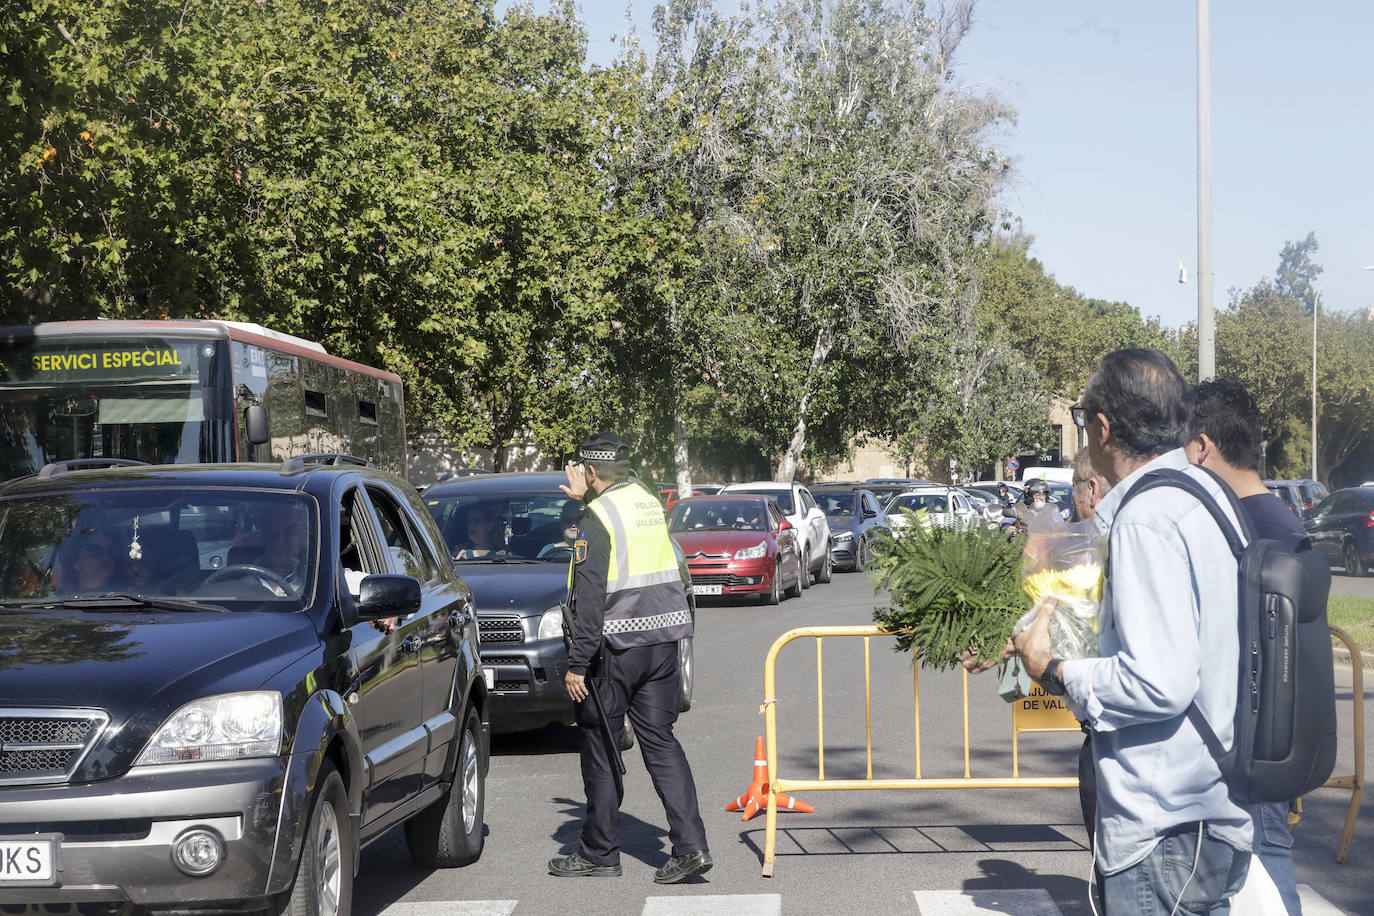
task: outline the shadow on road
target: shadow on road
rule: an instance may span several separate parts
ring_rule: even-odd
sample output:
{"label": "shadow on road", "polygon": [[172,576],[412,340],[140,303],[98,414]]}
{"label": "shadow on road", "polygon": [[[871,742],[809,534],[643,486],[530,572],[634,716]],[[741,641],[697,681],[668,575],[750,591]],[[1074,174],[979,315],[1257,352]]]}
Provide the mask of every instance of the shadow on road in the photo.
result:
{"label": "shadow on road", "polygon": [[[620,831],[619,838],[622,856],[636,859],[656,869],[669,859],[670,853],[665,840],[666,828],[646,822],[622,809],[619,818]],[[585,817],[585,805],[582,801],[563,797],[556,797],[550,800],[556,805],[562,806],[561,814],[568,818],[555,829],[552,838],[559,843],[561,854],[566,855],[578,850],[582,823]]]}
{"label": "shadow on road", "polygon": [[491,756],[524,756],[572,753],[578,753],[578,734],[575,726],[558,726],[554,725],[531,731],[494,735],[491,739]]}

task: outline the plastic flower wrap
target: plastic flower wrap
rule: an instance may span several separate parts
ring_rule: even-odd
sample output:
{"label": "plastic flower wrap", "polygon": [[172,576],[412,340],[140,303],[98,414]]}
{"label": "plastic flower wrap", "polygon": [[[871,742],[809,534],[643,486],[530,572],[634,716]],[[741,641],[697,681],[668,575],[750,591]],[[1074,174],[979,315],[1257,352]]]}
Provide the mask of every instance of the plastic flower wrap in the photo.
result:
{"label": "plastic flower wrap", "polygon": [[[1065,659],[1092,657],[1098,655],[1098,629],[1106,540],[1093,519],[1068,524],[1050,513],[1045,513],[1029,525],[1023,556],[1022,587],[1031,608],[1014,624],[1013,636],[1031,624],[1037,615],[1042,601],[1055,598],[1055,607],[1050,620],[1051,655]],[[1030,680],[1016,658],[1004,668],[999,691],[1008,701],[1030,694]]]}

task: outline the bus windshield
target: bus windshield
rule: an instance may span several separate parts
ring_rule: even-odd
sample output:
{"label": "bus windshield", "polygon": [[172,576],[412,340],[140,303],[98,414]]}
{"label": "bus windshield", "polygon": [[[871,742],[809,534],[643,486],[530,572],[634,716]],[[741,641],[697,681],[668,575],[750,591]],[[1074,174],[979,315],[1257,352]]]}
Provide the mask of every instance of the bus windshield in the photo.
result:
{"label": "bus windshield", "polygon": [[0,480],[36,472],[48,463],[72,459],[116,457],[154,463],[187,463],[228,460],[229,423],[216,408],[218,346],[212,341],[84,339],[10,343],[0,349]]}

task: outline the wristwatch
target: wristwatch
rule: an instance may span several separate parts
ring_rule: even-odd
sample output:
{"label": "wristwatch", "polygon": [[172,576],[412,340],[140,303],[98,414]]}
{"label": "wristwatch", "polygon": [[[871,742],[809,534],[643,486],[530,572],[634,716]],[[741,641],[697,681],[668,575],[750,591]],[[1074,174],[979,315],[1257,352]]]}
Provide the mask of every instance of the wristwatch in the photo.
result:
{"label": "wristwatch", "polygon": [[1062,662],[1061,658],[1051,658],[1038,680],[1041,687],[1048,695],[1061,696],[1066,693],[1066,688],[1059,671]]}

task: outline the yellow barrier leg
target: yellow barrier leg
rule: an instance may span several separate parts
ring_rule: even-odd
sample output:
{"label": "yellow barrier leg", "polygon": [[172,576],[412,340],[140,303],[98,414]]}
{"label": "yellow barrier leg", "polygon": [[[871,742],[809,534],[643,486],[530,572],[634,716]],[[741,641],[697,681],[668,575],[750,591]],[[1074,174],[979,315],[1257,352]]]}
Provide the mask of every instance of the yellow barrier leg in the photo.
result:
{"label": "yellow barrier leg", "polygon": [[1336,858],[1337,863],[1344,863],[1347,859],[1363,794],[1365,763],[1364,751],[1363,672],[1360,647],[1352,638],[1339,627],[1331,626],[1329,631],[1346,645],[1352,655],[1352,692],[1354,708],[1353,738],[1354,742],[1354,776],[1328,779],[1322,787],[1350,789],[1352,793]]}

